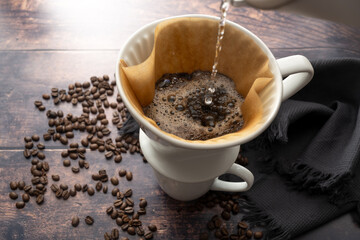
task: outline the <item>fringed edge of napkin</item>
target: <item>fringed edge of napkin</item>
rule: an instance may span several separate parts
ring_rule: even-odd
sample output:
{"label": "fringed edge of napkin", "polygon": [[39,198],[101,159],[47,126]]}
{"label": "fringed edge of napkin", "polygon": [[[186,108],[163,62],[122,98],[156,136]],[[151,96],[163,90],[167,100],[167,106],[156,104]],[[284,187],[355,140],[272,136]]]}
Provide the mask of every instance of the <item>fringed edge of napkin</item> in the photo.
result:
{"label": "fringed edge of napkin", "polygon": [[289,233],[283,230],[277,222],[268,214],[263,210],[261,209],[247,197],[247,199],[245,200],[239,201],[239,205],[241,208],[244,215],[242,219],[244,221],[248,223],[251,227],[256,226],[260,226],[266,229],[266,232],[265,239],[271,239],[275,240],[288,239],[291,237]]}

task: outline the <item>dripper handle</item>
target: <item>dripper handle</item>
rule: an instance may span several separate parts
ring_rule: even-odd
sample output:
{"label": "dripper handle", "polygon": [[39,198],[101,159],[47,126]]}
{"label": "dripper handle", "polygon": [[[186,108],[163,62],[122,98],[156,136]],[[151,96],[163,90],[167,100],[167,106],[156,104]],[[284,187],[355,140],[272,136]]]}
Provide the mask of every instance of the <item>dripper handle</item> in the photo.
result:
{"label": "dripper handle", "polygon": [[214,181],[212,186],[211,186],[210,190],[218,191],[235,192],[241,192],[246,191],[252,187],[254,181],[254,177],[252,173],[249,170],[242,166],[238,164],[234,163],[226,173],[234,174],[235,175],[243,179],[245,181],[243,182],[230,182],[221,180],[217,178]]}
{"label": "dripper handle", "polygon": [[294,56],[285,57],[277,60],[280,71],[283,78],[286,77],[283,81],[283,86],[282,101],[284,101],[292,96],[305,86],[310,82],[314,74],[314,70],[309,60],[305,57],[301,55],[292,55]]}

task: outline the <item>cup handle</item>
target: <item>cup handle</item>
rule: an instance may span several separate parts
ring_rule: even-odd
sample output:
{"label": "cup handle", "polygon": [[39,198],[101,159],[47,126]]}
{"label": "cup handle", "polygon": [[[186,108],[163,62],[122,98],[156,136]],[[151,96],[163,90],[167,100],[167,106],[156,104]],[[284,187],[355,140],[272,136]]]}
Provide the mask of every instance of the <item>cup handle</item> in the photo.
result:
{"label": "cup handle", "polygon": [[252,187],[254,181],[254,177],[253,175],[249,170],[242,166],[234,163],[226,173],[234,174],[235,175],[243,179],[245,181],[243,182],[229,182],[221,180],[217,178],[214,181],[210,189],[211,190],[218,191],[235,192],[239,192],[246,191]]}
{"label": "cup handle", "polygon": [[286,77],[283,81],[283,86],[282,101],[284,101],[293,95],[309,83],[312,78],[314,74],[314,70],[311,64],[307,58],[301,55],[295,55],[293,56],[285,57],[277,60],[278,65],[280,70],[280,72],[283,78]]}

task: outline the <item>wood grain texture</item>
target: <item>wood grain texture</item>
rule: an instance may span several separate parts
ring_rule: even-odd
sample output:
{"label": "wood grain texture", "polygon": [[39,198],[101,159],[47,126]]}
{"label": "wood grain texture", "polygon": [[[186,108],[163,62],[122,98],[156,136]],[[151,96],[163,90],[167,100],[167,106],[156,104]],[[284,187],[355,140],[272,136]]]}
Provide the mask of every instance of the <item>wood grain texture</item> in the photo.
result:
{"label": "wood grain texture", "polygon": [[[115,200],[110,194],[96,193],[92,197],[78,192],[77,196],[66,201],[57,199],[49,188],[53,181],[50,178],[44,204],[39,207],[32,198],[25,208],[20,210],[15,208],[15,202],[8,197],[10,191],[9,182],[23,180],[30,184],[30,162],[23,157],[24,136],[30,136],[35,133],[41,135],[48,130],[46,112],[39,112],[34,106],[34,100],[42,100],[47,109],[59,110],[81,114],[81,106],[74,107],[70,104],[53,105],[51,100],[47,101],[41,99],[42,93],[50,93],[50,87],[66,88],[71,83],[88,81],[91,76],[109,75],[112,80],[118,51],[130,35],[145,24],[157,19],[182,14],[200,13],[217,16],[220,0],[194,1],[141,0],[121,1],[112,0],[96,1],[83,0],[77,1],[66,0],[60,1],[32,0],[0,0],[0,177],[0,239],[102,239],[104,234],[117,225],[104,211]],[[46,146],[45,153],[50,166],[49,176],[59,174],[62,182],[72,185],[77,181],[95,186],[91,174],[102,168],[107,169],[109,176],[113,176],[121,168],[131,170],[135,178],[130,182],[122,178],[118,187],[122,190],[132,187],[136,206],[140,197],[144,197],[148,200],[147,214],[141,218],[145,226],[153,222],[159,227],[154,239],[198,239],[199,233],[205,231],[208,220],[215,214],[220,214],[220,208],[205,209],[200,212],[189,211],[193,203],[178,202],[168,197],[158,186],[150,165],[144,164],[140,155],[123,154],[123,161],[116,165],[113,160],[107,161],[102,153],[86,151],[86,159],[91,164],[88,170],[81,169],[80,173],[76,175],[68,168],[63,167],[60,154],[66,147],[58,142],[44,142]],[[260,37],[269,47],[277,58],[298,54],[302,54],[310,59],[342,57],[360,57],[360,30],[343,25],[322,20],[271,11],[261,11],[250,8],[231,8],[228,19],[242,25]],[[357,239],[360,234],[360,230],[351,220],[348,214],[302,236],[297,239]],[[240,213],[225,224],[232,230],[241,217]],[[77,228],[73,228],[70,223],[73,215],[79,215],[81,223]],[[93,226],[88,226],[83,222],[86,215],[94,216],[95,222]],[[87,134],[77,132],[72,142],[78,142]],[[115,138],[118,134],[116,128],[110,122],[111,137]],[[139,237],[131,237],[120,230],[121,235],[135,240]],[[111,121],[111,110],[106,110],[107,117]]]}
{"label": "wood grain texture", "polygon": [[[145,24],[161,18],[185,14],[205,14],[218,16],[219,0],[198,1],[176,0],[178,1],[157,0],[155,4],[153,0],[113,1],[105,0],[100,4],[95,1],[87,1],[83,0],[77,1],[66,0],[62,1],[0,1],[0,50],[39,49],[119,49],[126,39],[134,32]],[[246,7],[247,8],[230,8],[228,19],[245,27],[257,35],[271,48],[335,48],[344,49],[360,53],[360,30],[343,25],[317,19],[272,11],[264,11]]]}

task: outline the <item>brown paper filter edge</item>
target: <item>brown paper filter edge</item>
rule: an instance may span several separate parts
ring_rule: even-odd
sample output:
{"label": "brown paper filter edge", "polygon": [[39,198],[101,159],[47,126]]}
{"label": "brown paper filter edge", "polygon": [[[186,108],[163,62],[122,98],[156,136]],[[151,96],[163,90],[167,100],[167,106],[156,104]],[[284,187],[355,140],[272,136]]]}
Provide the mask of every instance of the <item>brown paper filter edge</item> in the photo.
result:
{"label": "brown paper filter edge", "polygon": [[128,67],[123,59],[119,63],[120,73],[120,81],[123,87],[125,93],[132,105],[140,115],[165,134],[182,141],[195,143],[214,144],[230,141],[243,137],[254,131],[258,126],[262,119],[263,110],[261,100],[259,94],[268,84],[274,78],[269,68],[268,59],[266,55],[262,50],[248,35],[237,29],[228,25],[226,26],[218,68],[219,72],[229,77],[234,81],[237,91],[246,98],[241,108],[244,119],[244,125],[242,129],[237,132],[206,140],[187,140],[161,130],[152,119],[145,116],[142,107],[150,104],[154,96],[155,90],[155,83],[164,73],[177,73],[184,72],[191,73],[197,70],[211,71],[214,57],[218,22],[210,19],[185,17],[172,19],[164,21],[158,24],[155,30],[154,43],[153,49],[149,57],[143,62],[137,65]]}

